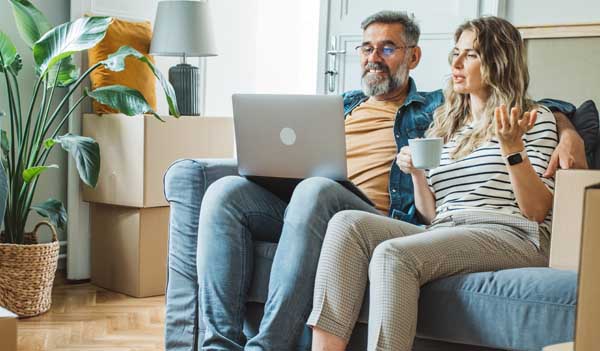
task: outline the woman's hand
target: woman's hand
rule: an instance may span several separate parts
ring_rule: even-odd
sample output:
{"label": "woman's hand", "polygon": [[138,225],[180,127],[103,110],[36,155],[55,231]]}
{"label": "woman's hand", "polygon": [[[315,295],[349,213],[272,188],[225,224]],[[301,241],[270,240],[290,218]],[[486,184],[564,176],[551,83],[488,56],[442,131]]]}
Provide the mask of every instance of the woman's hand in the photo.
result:
{"label": "woman's hand", "polygon": [[399,153],[396,158],[396,163],[402,172],[406,174],[410,174],[414,176],[419,175],[424,175],[424,170],[415,168],[412,162],[412,157],[410,149],[407,145],[401,148]]}
{"label": "woman's hand", "polygon": [[530,111],[526,112],[521,116],[521,111],[518,107],[513,107],[509,117],[506,105],[502,104],[501,106],[496,108],[494,112],[494,122],[496,135],[500,143],[501,152],[503,156],[523,151],[525,147],[522,136],[534,126],[537,116],[537,111],[535,108]]}

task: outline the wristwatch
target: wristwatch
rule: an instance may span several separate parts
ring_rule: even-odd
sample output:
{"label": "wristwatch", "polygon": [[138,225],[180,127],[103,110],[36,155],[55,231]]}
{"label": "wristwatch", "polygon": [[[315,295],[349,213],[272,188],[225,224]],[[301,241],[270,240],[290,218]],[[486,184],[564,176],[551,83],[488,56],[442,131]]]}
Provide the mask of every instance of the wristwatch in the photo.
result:
{"label": "wristwatch", "polygon": [[521,163],[527,156],[526,150],[522,150],[522,151],[515,153],[513,153],[503,157],[507,165],[512,166]]}

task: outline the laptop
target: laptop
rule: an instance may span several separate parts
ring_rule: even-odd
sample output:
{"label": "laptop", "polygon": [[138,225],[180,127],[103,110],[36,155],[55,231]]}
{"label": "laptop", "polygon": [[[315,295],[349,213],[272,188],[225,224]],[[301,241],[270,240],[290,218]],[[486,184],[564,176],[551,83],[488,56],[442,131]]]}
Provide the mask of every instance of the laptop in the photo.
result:
{"label": "laptop", "polygon": [[233,94],[232,99],[236,146],[239,174],[259,183],[274,191],[280,197],[289,199],[294,187],[303,179],[311,177],[325,177],[337,181],[369,204],[374,205],[347,177],[346,150],[344,121],[343,100],[341,96],[319,95],[240,94]]}

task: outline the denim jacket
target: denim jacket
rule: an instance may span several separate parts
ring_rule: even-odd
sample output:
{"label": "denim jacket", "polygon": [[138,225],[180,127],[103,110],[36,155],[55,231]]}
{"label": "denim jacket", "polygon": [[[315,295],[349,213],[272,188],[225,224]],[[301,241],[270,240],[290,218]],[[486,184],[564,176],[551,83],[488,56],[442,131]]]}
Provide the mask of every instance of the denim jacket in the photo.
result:
{"label": "denim jacket", "polygon": [[[418,92],[414,80],[409,77],[409,91],[404,103],[397,111],[393,129],[397,148],[398,151],[404,146],[408,145],[408,139],[422,137],[432,121],[434,110],[444,102],[443,90],[438,90],[431,92]],[[391,165],[390,178],[388,191],[390,196],[390,207],[388,215],[392,218],[415,224],[421,224],[416,213],[416,208],[414,202],[414,191],[411,176],[400,171],[394,160]],[[368,98],[361,90],[354,90],[342,94],[344,101],[344,112],[346,116]],[[574,105],[557,100],[545,99],[538,102],[546,106],[551,110],[562,112],[571,119],[575,111]]]}

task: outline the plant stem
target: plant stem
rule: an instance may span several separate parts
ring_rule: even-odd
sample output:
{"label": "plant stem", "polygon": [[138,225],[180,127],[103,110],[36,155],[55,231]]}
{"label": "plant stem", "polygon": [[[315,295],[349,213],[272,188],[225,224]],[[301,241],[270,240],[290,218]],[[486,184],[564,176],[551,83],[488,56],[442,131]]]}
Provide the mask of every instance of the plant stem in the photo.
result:
{"label": "plant stem", "polygon": [[[22,129],[22,110],[21,112],[22,106],[21,107],[20,89],[18,83],[17,77],[10,69],[9,71],[14,81],[14,83],[17,101],[16,107],[17,115],[17,131],[18,135],[21,135]],[[21,139],[20,136],[19,139]]]}
{"label": "plant stem", "polygon": [[[10,157],[12,158],[14,167],[14,162],[15,155],[14,148],[15,144],[14,140],[15,136],[15,130],[16,108],[11,84],[8,76],[7,69],[4,70],[5,76],[5,80],[7,88],[8,96],[10,119],[9,121],[11,133],[10,137],[11,141],[11,150]],[[14,228],[16,219],[12,216],[5,216],[6,221],[5,228],[10,241],[8,242],[14,242],[16,238],[15,237]],[[8,189],[7,208],[10,214],[10,209],[15,207],[15,199],[12,193],[10,185]],[[13,167],[13,170],[9,170],[8,180],[12,180],[15,172]],[[0,64],[5,68],[4,62],[5,62],[3,57],[0,53]]]}
{"label": "plant stem", "polygon": [[[43,140],[39,140],[44,136],[44,126],[45,126],[49,111],[53,98],[54,93],[59,77],[59,73],[57,73],[54,79],[49,98],[46,105],[42,107],[43,111],[40,117],[36,121],[33,134],[33,139],[31,145],[32,150],[28,153],[29,157],[27,164],[27,168],[32,167],[32,164],[35,159],[36,158],[32,155],[37,153],[42,144]],[[56,72],[60,72],[63,60],[60,60]],[[35,148],[35,151],[32,149]]]}
{"label": "plant stem", "polygon": [[[87,95],[82,95],[78,100],[70,109],[65,115],[50,138],[50,139],[54,139],[57,135],[64,124],[68,119],[69,117],[74,111],[81,103],[84,99],[88,97]],[[42,152],[38,159],[36,153],[36,162],[32,165],[44,165],[47,157],[46,154],[50,152],[51,149],[47,149]],[[43,162],[41,159],[44,158]]]}
{"label": "plant stem", "polygon": [[24,169],[31,167],[32,157],[31,155],[34,153],[34,148],[36,151],[39,147],[39,137],[38,135],[40,127],[43,123],[43,114],[46,107],[47,99],[48,80],[47,77],[44,81],[44,88],[42,100],[38,113],[37,119],[35,121],[34,127],[32,132],[31,141],[27,146],[26,153],[24,156]]}
{"label": "plant stem", "polygon": [[103,63],[99,62],[87,69],[82,76],[74,83],[72,87],[59,104],[46,125],[44,126],[43,135],[45,135],[52,124],[55,120],[59,112],[62,108],[64,104],[73,93],[77,87],[91,72]]}
{"label": "plant stem", "polygon": [[[27,196],[24,200],[22,211],[22,218],[21,222],[25,223],[29,212],[35,191],[37,186],[38,176],[33,181],[29,187],[29,193],[27,191],[28,185],[27,183],[23,186],[19,195],[19,199],[22,199],[25,194],[27,193]],[[70,109],[66,114],[58,128],[53,135],[52,138],[53,140],[56,136],[56,135],[62,126],[68,118],[87,96],[88,95],[82,95],[78,100]],[[50,153],[51,149],[45,149],[40,156],[40,158],[31,166],[44,165],[45,164]]]}

